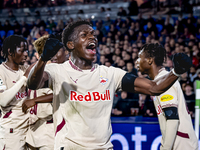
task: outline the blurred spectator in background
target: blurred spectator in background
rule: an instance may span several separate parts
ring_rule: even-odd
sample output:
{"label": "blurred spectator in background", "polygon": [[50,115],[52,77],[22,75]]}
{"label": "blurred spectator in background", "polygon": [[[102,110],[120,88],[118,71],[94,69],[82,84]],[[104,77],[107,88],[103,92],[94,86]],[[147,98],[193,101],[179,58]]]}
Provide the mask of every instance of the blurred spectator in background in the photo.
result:
{"label": "blurred spectator in background", "polygon": [[130,116],[131,114],[131,109],[133,106],[134,101],[130,99],[127,98],[128,96],[127,92],[123,91],[122,90],[121,95],[114,109],[112,109],[112,114],[116,116]]}
{"label": "blurred spectator in background", "polygon": [[131,16],[138,15],[139,9],[138,10],[138,5],[136,0],[130,0],[130,2],[128,8],[129,11],[128,15]]}
{"label": "blurred spectator in background", "polygon": [[35,38],[38,38],[48,34],[48,32],[46,31],[44,26],[40,26],[39,30],[35,36]]}
{"label": "blurred spectator in background", "polygon": [[127,14],[126,9],[125,11],[123,7],[119,7],[119,10],[117,14],[119,16],[127,16]]}
{"label": "blurred spectator in background", "polygon": [[197,77],[196,70],[195,66],[193,66],[190,68],[189,79],[190,77],[190,82],[194,83],[193,82],[196,77]]}
{"label": "blurred spectator in background", "polygon": [[186,83],[186,84],[184,88],[185,89],[184,94],[185,99],[190,113],[191,117],[194,117],[195,109],[194,105],[195,107],[195,95],[193,91],[193,86],[191,82],[190,82]]}

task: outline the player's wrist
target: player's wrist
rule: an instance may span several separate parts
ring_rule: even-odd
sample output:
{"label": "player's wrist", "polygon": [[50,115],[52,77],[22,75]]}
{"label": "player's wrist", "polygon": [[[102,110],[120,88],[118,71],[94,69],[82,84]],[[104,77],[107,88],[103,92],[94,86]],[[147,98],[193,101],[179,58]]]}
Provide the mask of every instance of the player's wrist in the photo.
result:
{"label": "player's wrist", "polygon": [[180,74],[177,74],[174,69],[174,68],[171,70],[174,75],[178,77],[180,77]]}

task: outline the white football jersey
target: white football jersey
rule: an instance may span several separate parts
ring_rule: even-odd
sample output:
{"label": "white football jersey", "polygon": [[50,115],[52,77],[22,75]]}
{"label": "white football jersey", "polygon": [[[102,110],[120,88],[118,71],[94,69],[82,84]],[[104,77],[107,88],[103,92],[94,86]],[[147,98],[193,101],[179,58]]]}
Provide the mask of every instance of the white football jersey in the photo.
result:
{"label": "white football jersey", "polygon": [[[174,143],[173,150],[179,150],[183,149],[192,150],[196,150],[198,147],[198,141],[193,128],[191,117],[188,111],[185,99],[180,85],[179,81],[176,81],[171,88],[170,88],[165,92],[158,96],[153,96],[154,105],[156,109],[160,126],[160,128],[162,135],[162,139],[161,143],[163,144],[163,141],[165,141],[166,129],[166,123],[167,121],[164,113],[163,108],[172,107],[177,107],[178,111],[179,120],[179,124],[176,138]],[[157,80],[164,75],[165,75],[169,72],[163,69],[155,78],[154,80]]]}
{"label": "white football jersey", "polygon": [[[110,118],[114,95],[115,91],[121,89],[121,81],[126,72],[118,68],[102,66],[95,64],[91,70],[82,70],[77,67],[70,61],[66,61],[65,63],[61,64],[50,64],[45,67],[45,71],[49,74],[49,86],[53,89],[54,97],[53,101],[54,117],[54,121],[56,132],[56,140],[59,144],[55,148],[63,147],[66,149],[112,149],[113,146],[110,141],[112,130]],[[59,131],[64,130],[61,132]]]}

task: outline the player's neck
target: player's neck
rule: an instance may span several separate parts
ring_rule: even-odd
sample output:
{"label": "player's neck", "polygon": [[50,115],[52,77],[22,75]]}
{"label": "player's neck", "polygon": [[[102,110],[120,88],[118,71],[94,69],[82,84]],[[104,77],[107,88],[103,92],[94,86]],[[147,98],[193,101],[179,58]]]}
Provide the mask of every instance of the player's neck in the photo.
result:
{"label": "player's neck", "polygon": [[153,65],[149,74],[149,76],[152,80],[156,78],[155,77],[165,68],[163,66],[159,66]]}
{"label": "player's neck", "polygon": [[71,57],[70,61],[77,67],[81,69],[81,70],[85,70],[92,69],[94,63],[92,61],[88,61],[78,58],[77,59],[73,57]]}
{"label": "player's neck", "polygon": [[19,69],[19,65],[11,61],[6,61],[5,63],[7,67],[8,67],[13,70],[17,71]]}

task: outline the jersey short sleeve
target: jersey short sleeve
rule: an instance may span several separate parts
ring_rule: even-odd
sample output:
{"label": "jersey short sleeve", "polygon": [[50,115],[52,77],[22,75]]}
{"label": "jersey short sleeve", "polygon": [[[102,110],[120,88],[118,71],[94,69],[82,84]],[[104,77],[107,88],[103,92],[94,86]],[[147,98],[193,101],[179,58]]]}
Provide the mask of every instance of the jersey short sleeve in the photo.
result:
{"label": "jersey short sleeve", "polygon": [[126,73],[127,72],[119,68],[111,67],[114,71],[114,79],[116,86],[115,84],[116,90],[116,91],[121,90],[121,82],[123,77]]}
{"label": "jersey short sleeve", "polygon": [[174,84],[174,85],[165,92],[158,96],[159,102],[162,108],[171,107],[177,107],[178,105],[178,97],[177,92],[178,94],[177,90],[176,85],[178,81],[175,83]]}

